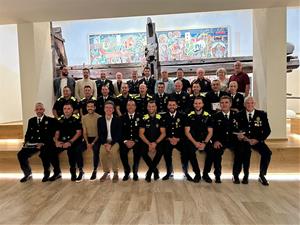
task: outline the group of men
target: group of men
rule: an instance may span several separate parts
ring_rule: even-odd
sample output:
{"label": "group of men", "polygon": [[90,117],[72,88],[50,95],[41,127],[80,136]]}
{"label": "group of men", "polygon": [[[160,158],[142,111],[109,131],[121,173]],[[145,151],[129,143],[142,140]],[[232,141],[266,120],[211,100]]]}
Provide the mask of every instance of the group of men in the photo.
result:
{"label": "group of men", "polygon": [[[257,150],[261,155],[259,180],[264,186],[269,184],[265,177],[272,153],[264,141],[271,132],[266,113],[255,108],[255,100],[249,96],[244,99],[249,90],[249,83],[239,61],[234,64],[235,74],[229,79],[228,91],[220,91],[220,81],[216,80],[211,81],[204,77],[205,72],[201,67],[196,71],[197,79],[190,83],[185,77],[182,69],[177,69],[177,78],[173,81],[169,79],[167,71],[162,71],[160,80],[155,80],[151,75],[149,67],[145,67],[143,71],[143,78],[139,80],[135,70],[132,74],[132,79],[123,83],[121,72],[116,74],[116,84],[106,78],[105,72],[101,72],[101,78],[91,85],[89,78],[90,69],[83,69],[84,78],[74,84],[68,76],[67,67],[62,67],[62,76],[54,81],[54,89],[57,99],[53,107],[54,118],[46,117],[42,103],[37,103],[35,107],[36,117],[30,118],[25,138],[25,143],[18,155],[21,167],[25,175],[20,182],[25,182],[32,177],[28,159],[32,155],[39,152],[44,165],[44,177],[42,181],[54,181],[62,177],[59,162],[59,153],[66,150],[68,154],[71,177],[72,181],[81,182],[84,176],[82,151],[86,149],[93,151],[93,171],[90,179],[94,181],[97,177],[97,171],[100,160],[103,168],[102,182],[110,178],[111,170],[113,175],[112,180],[115,182],[119,180],[118,171],[118,163],[121,158],[124,170],[124,181],[128,180],[132,171],[135,182],[139,179],[138,174],[139,162],[142,157],[148,168],[145,180],[150,183],[153,175],[154,180],[160,179],[158,165],[164,156],[167,174],[161,179],[166,180],[173,176],[172,152],[174,148],[180,152],[182,169],[187,181],[198,182],[202,179],[208,183],[213,182],[209,175],[213,164],[216,183],[221,183],[221,163],[224,150],[228,148],[234,152],[233,173],[233,183],[240,184],[239,174],[243,168],[244,175],[242,181],[243,185],[248,183],[251,149]],[[205,152],[206,156],[202,176],[196,156],[197,152]],[[133,164],[131,168],[128,162],[128,153],[133,150]],[[194,178],[189,173],[189,162],[194,173]],[[54,173],[50,178],[50,164],[54,169]],[[75,94],[75,90],[83,95]]]}

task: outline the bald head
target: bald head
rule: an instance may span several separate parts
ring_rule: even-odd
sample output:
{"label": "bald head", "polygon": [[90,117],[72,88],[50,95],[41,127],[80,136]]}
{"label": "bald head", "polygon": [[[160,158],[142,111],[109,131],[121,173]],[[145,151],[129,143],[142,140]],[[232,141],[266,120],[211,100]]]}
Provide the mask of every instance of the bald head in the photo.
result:
{"label": "bald head", "polygon": [[205,70],[203,68],[199,68],[196,70],[196,74],[199,79],[203,79],[205,74]]}

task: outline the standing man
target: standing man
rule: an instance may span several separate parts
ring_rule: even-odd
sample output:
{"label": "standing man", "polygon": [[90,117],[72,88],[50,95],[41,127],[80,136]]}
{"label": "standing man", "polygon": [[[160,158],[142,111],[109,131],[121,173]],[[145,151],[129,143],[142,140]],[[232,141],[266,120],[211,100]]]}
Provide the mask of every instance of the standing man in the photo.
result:
{"label": "standing man", "polygon": [[98,119],[98,129],[100,148],[100,157],[104,173],[100,180],[102,182],[109,178],[110,170],[110,163],[114,174],[113,177],[113,182],[117,182],[119,180],[118,171],[118,166],[120,158],[119,147],[120,149],[120,143],[122,139],[122,125],[121,120],[117,117],[113,117],[114,108],[114,104],[111,100],[104,103],[104,112],[105,112],[104,116]]}
{"label": "standing man", "polygon": [[202,68],[198,68],[196,71],[197,79],[193,80],[191,84],[195,83],[199,83],[201,88],[201,92],[207,93],[207,92],[211,91],[211,84],[210,80],[205,78],[205,70]]}
{"label": "standing man", "polygon": [[[78,115],[73,114],[74,110],[72,104],[66,103],[63,108],[64,113],[58,120],[58,127],[54,139],[56,147],[56,154],[53,154],[53,162],[55,166],[59,170],[52,177],[51,182],[59,178],[61,173],[59,165],[59,159],[58,154],[66,150],[68,155],[71,177],[71,181],[82,182],[84,174],[83,169],[82,144],[83,144],[82,139],[82,127],[80,119]],[[78,178],[76,172],[76,166],[78,167],[79,173]]]}
{"label": "standing man", "polygon": [[238,112],[244,109],[244,96],[240,93],[237,92],[238,87],[238,83],[235,81],[231,81],[229,84],[229,95],[231,96],[232,100],[232,105],[231,109],[237,112]]}
{"label": "standing man", "polygon": [[157,85],[157,92],[154,96],[154,99],[156,103],[157,107],[157,113],[162,114],[166,113],[167,111],[167,104],[169,97],[170,96],[166,93],[165,92],[165,83],[163,82],[159,82]]}
{"label": "standing man", "polygon": [[71,91],[71,95],[74,96],[75,92],[75,80],[71,77],[68,76],[68,70],[67,66],[60,66],[61,76],[55,79],[54,78],[53,84],[55,99],[57,99],[61,96],[63,95],[63,88],[67,86],[68,87],[69,87]]}
{"label": "standing man", "polygon": [[[165,128],[161,115],[156,113],[157,108],[154,100],[149,101],[147,106],[148,114],[144,115],[140,126],[139,135],[142,141],[141,144],[141,149],[143,158],[149,168],[146,174],[145,180],[148,182],[151,182],[152,173],[154,173],[154,180],[159,180],[159,172],[157,168],[163,154],[163,141],[166,135]],[[149,153],[154,155],[153,159],[150,158]]]}
{"label": "standing man", "polygon": [[99,137],[98,135],[97,122],[100,115],[95,112],[96,107],[95,105],[95,101],[91,100],[87,101],[86,106],[87,114],[86,114],[82,117],[82,121],[83,135],[86,145],[88,151],[93,151],[93,171],[90,180],[95,180],[97,175],[97,171],[99,163],[99,143],[98,139]]}
{"label": "standing man", "polygon": [[159,92],[158,91],[158,87],[157,87],[160,82],[164,83],[164,92],[168,94],[172,94],[174,91],[174,83],[170,78],[169,80],[168,73],[166,70],[163,70],[161,73],[161,79],[156,81],[155,88],[155,93]]}
{"label": "standing man", "polygon": [[241,170],[241,166],[243,165],[244,173],[243,183],[247,185],[248,181],[251,152],[251,148],[258,151],[261,156],[260,167],[259,182],[263,185],[267,186],[269,183],[265,177],[267,173],[267,171],[271,158],[272,153],[268,146],[266,145],[265,141],[271,132],[267,116],[267,114],[263,111],[255,109],[255,101],[253,97],[249,96],[245,98],[245,110],[243,110],[237,114],[238,129],[245,133],[238,133],[238,151],[242,152],[242,157],[240,162],[236,166],[238,169],[234,175],[234,183],[239,183],[239,179],[238,176]]}
{"label": "standing man", "polygon": [[170,98],[172,98],[176,100],[178,108],[176,109],[180,112],[184,113],[188,113],[189,109],[189,95],[188,93],[183,91],[183,86],[182,81],[179,80],[175,82],[175,92],[172,94],[171,94]]}
{"label": "standing man", "polygon": [[202,179],[208,183],[213,182],[209,176],[210,169],[213,161],[213,154],[212,149],[211,138],[213,134],[213,130],[212,126],[211,115],[203,109],[204,104],[203,99],[204,98],[198,97],[194,101],[194,111],[190,112],[188,116],[185,128],[185,133],[188,140],[187,145],[188,143],[188,157],[193,169],[194,173],[195,173],[194,182],[199,182],[201,179],[200,171],[196,155],[196,151],[205,151],[206,155],[203,173]]}
{"label": "standing man", "polygon": [[234,63],[234,74],[229,78],[229,82],[234,81],[236,81],[238,84],[238,88],[237,92],[239,92],[245,96],[246,97],[249,95],[250,91],[250,81],[249,77],[247,73],[243,72],[242,63],[239,61],[238,61]]}
{"label": "standing man", "polygon": [[71,90],[69,87],[65,86],[63,89],[63,96],[62,96],[56,100],[53,107],[52,112],[55,118],[57,118],[57,119],[63,115],[63,108],[66,103],[70,103],[71,104],[74,111],[73,113],[75,114],[79,112],[79,105],[76,99],[76,98],[71,95]]}
{"label": "standing man", "polygon": [[139,93],[139,87],[138,74],[137,70],[133,70],[131,76],[132,79],[127,81],[127,83],[129,87],[129,93],[133,95],[135,95]]}
{"label": "standing man", "polygon": [[97,89],[95,81],[90,79],[90,70],[87,68],[85,68],[82,70],[83,74],[83,79],[76,81],[75,90],[75,96],[78,101],[85,97],[84,92],[85,85],[86,86],[90,86],[91,90],[91,93],[94,98],[97,98]]}
{"label": "standing man", "polygon": [[45,109],[43,104],[39,102],[35,104],[35,109],[36,117],[32,117],[28,122],[27,130],[25,135],[24,144],[21,150],[17,154],[20,166],[25,176],[19,181],[23,183],[27,181],[32,178],[32,172],[29,163],[28,159],[35,154],[39,152],[39,156],[42,160],[44,171],[44,176],[42,182],[48,181],[50,174],[50,153],[55,147],[53,141],[53,139],[56,127],[56,120],[52,118],[45,115]]}
{"label": "standing man", "polygon": [[164,157],[166,164],[167,174],[161,180],[168,180],[173,172],[172,155],[173,149],[176,148],[180,152],[181,158],[182,169],[185,175],[188,180],[193,180],[187,172],[188,161],[186,152],[184,144],[185,144],[185,136],[184,132],[185,122],[185,115],[177,111],[177,103],[175,99],[169,99],[167,104],[168,112],[163,116],[166,132],[166,138],[165,142],[166,144],[165,148]]}
{"label": "standing man", "polygon": [[112,81],[106,78],[106,73],[105,71],[101,71],[100,74],[100,79],[98,79],[95,81],[97,89],[97,98],[99,98],[101,94],[102,88],[102,86],[104,86],[108,87],[109,93],[109,95],[113,95],[114,93],[114,87]]}
{"label": "standing man", "polygon": [[[212,139],[213,143],[214,165],[215,183],[221,183],[221,173],[222,165],[221,167],[222,157],[225,149],[228,148],[234,152],[235,156],[235,161],[240,157],[239,152],[236,148],[237,136],[233,133],[237,131],[236,115],[236,111],[230,110],[231,106],[231,101],[232,103],[231,97],[227,96],[222,96],[220,100],[221,111],[213,115],[213,135]],[[233,168],[233,174],[235,174],[236,168]]]}
{"label": "standing man", "polygon": [[140,145],[139,130],[141,119],[140,115],[136,112],[136,104],[134,100],[130,99],[129,99],[127,103],[127,112],[121,117],[122,123],[123,142],[121,142],[120,147],[120,155],[124,170],[125,176],[124,174],[123,181],[129,180],[130,168],[128,161],[128,154],[131,149],[133,150],[133,164],[132,168],[133,176],[133,180],[136,181],[138,180],[138,169],[140,158],[141,153],[140,152],[141,150]]}
{"label": "standing man", "polygon": [[183,86],[182,91],[189,93],[190,93],[191,88],[191,84],[190,84],[189,80],[185,79],[184,76],[184,72],[182,68],[178,68],[176,73],[177,77],[174,81],[174,83],[179,80],[182,82]]}
{"label": "standing man", "polygon": [[121,89],[123,82],[124,84],[123,79],[123,74],[121,72],[117,72],[116,75],[116,80],[113,84],[114,88],[114,95],[115,97],[119,95],[120,94],[122,89]]}
{"label": "standing man", "polygon": [[139,89],[139,94],[134,97],[134,99],[136,102],[137,107],[137,111],[140,115],[144,115],[147,114],[147,105],[149,101],[153,99],[153,97],[149,94],[147,92],[147,88],[146,84],[140,84]]}
{"label": "standing man", "polygon": [[87,109],[86,105],[87,107],[87,102],[92,101],[96,104],[96,100],[98,100],[93,96],[92,95],[91,87],[89,86],[85,86],[84,89],[84,99],[83,97],[79,103],[80,113],[81,117],[82,116],[88,113]]}
{"label": "standing man", "polygon": [[133,99],[133,95],[129,93],[129,88],[127,83],[122,83],[121,90],[122,88],[122,93],[117,96],[115,100],[116,106],[116,111],[118,116],[121,116],[125,114],[127,110],[127,108],[126,110],[128,100]]}
{"label": "standing man", "polygon": [[102,86],[101,91],[101,95],[102,96],[98,97],[96,104],[96,111],[99,115],[103,116],[104,114],[104,106],[106,101],[110,101],[114,102],[114,98],[110,95],[109,94],[109,87],[107,86]]}
{"label": "standing man", "polygon": [[153,77],[152,79],[150,69],[149,67],[145,67],[143,71],[143,76],[144,76],[140,81],[139,79],[139,84],[145,84],[147,86],[147,90],[150,95],[153,95],[154,93],[156,80]]}

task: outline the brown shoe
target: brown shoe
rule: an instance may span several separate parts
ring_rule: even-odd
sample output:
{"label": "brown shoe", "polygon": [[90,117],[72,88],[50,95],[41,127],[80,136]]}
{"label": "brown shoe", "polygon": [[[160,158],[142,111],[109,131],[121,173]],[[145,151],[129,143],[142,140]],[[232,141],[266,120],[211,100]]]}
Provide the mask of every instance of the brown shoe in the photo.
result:
{"label": "brown shoe", "polygon": [[110,178],[110,177],[109,173],[105,172],[100,179],[100,182],[104,182],[105,180]]}
{"label": "brown shoe", "polygon": [[119,178],[118,173],[114,173],[113,180],[112,178],[113,183],[114,183],[118,182]]}

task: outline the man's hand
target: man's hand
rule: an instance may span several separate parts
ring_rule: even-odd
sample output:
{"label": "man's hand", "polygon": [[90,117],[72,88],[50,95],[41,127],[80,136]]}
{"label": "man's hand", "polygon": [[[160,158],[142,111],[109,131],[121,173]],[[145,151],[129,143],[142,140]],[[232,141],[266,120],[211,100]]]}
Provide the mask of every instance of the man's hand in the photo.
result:
{"label": "man's hand", "polygon": [[174,146],[178,144],[176,143],[178,143],[180,139],[179,138],[171,137],[173,138],[169,138],[170,144]]}
{"label": "man's hand", "polygon": [[126,147],[129,149],[131,149],[135,144],[135,142],[131,140],[127,140],[125,143]]}
{"label": "man's hand", "polygon": [[92,151],[93,149],[93,145],[89,143],[87,145],[87,149],[88,151]]}
{"label": "man's hand", "polygon": [[71,143],[70,142],[67,142],[63,143],[63,144],[62,148],[66,149],[70,147],[71,147]]}
{"label": "man's hand", "polygon": [[105,143],[107,144],[104,144],[105,149],[107,152],[111,152],[111,144]]}
{"label": "man's hand", "polygon": [[156,144],[157,143],[153,142],[149,144],[149,151],[151,152],[155,152],[156,150]]}
{"label": "man's hand", "polygon": [[249,139],[248,142],[249,142],[251,146],[256,145],[259,141],[256,139]]}
{"label": "man's hand", "polygon": [[40,150],[44,144],[42,143],[38,143],[36,147],[36,148]]}
{"label": "man's hand", "polygon": [[220,143],[222,142],[217,141],[215,142],[214,143],[214,147],[215,149],[219,149],[224,146]]}
{"label": "man's hand", "polygon": [[55,144],[56,147],[59,148],[63,148],[63,145],[64,143],[60,141],[56,141]]}
{"label": "man's hand", "polygon": [[236,136],[238,137],[238,141],[239,139],[240,141],[245,139],[246,138],[244,134],[240,133]]}

